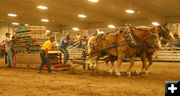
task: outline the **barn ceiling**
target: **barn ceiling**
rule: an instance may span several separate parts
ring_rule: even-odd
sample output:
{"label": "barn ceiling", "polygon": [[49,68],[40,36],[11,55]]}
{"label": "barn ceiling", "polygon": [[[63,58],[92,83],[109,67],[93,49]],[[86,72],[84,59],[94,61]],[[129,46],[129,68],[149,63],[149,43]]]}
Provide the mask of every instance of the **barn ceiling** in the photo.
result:
{"label": "barn ceiling", "polygon": [[[10,24],[13,22],[18,22],[22,24],[37,25],[46,25],[49,30],[56,31],[60,28],[63,29],[71,29],[72,27],[76,27],[84,29],[85,28],[96,28],[107,27],[107,25],[112,24],[116,26],[120,26],[126,24],[124,23],[129,23],[133,25],[149,25],[154,21],[161,23],[168,22],[172,23],[176,23],[180,22],[180,1],[178,0],[99,0],[99,2],[95,3],[90,2],[87,0],[0,0],[0,21],[3,22],[7,22]],[[43,10],[36,8],[39,5],[43,5],[48,7],[48,9],[47,10]],[[124,11],[128,9],[135,10],[135,14],[129,14]],[[14,13],[18,15],[17,17],[9,17],[7,14],[9,13]],[[84,14],[88,17],[86,18],[79,18],[77,15],[79,14]],[[49,22],[45,23],[40,20],[44,18],[50,19],[49,20]]]}

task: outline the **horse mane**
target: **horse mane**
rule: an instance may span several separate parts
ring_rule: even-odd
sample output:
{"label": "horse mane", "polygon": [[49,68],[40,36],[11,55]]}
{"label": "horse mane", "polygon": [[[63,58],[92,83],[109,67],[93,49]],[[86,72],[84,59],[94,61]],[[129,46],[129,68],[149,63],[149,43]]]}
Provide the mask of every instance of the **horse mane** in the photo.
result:
{"label": "horse mane", "polygon": [[152,27],[148,27],[144,26],[142,27],[141,25],[140,27],[136,27],[137,29],[141,28],[139,29],[150,29]]}
{"label": "horse mane", "polygon": [[151,27],[146,27],[142,26],[144,27],[132,27],[135,29],[141,31],[150,31],[151,29]]}
{"label": "horse mane", "polygon": [[88,48],[88,53],[90,53],[92,51],[91,44],[93,41],[95,37],[96,36],[93,36],[89,38],[87,46]]}

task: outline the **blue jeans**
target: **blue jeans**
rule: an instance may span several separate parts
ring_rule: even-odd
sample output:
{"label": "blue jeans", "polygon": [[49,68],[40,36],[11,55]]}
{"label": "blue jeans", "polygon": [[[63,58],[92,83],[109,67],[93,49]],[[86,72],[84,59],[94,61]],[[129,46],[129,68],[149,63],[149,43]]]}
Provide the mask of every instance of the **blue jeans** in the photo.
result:
{"label": "blue jeans", "polygon": [[8,58],[8,62],[7,66],[13,66],[14,62],[13,53],[11,48],[7,53]]}
{"label": "blue jeans", "polygon": [[48,68],[48,72],[49,72],[53,71],[51,70],[49,61],[48,56],[46,59],[45,55],[46,55],[44,50],[40,52],[41,60],[42,62],[39,69],[40,72],[45,64],[46,64],[47,68]]}
{"label": "blue jeans", "polygon": [[5,52],[5,63],[7,66],[8,62],[8,61],[7,57],[7,55],[8,57],[7,52]]}
{"label": "blue jeans", "polygon": [[67,63],[69,58],[69,54],[67,50],[65,49],[67,48],[60,48],[60,51],[63,53],[64,57],[64,64],[66,64]]}

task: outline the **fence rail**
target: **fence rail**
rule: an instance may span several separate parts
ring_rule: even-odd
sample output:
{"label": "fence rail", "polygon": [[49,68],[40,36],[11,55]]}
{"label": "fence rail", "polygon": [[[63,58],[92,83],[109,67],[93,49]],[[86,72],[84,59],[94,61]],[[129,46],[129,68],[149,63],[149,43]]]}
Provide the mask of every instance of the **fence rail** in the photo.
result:
{"label": "fence rail", "polygon": [[[164,47],[166,48],[163,48],[158,51],[158,55],[153,58],[154,61],[160,61],[165,62],[163,61],[167,62],[165,61],[172,62],[180,62],[180,47],[176,48],[176,50],[170,50],[172,49],[168,47]],[[69,51],[70,59],[76,60],[80,60],[84,58],[81,57],[83,56],[82,53],[82,49],[78,48],[74,48],[74,49]],[[140,60],[140,58],[136,58],[136,60]],[[123,60],[129,60],[127,58]],[[101,59],[103,59],[102,57]]]}

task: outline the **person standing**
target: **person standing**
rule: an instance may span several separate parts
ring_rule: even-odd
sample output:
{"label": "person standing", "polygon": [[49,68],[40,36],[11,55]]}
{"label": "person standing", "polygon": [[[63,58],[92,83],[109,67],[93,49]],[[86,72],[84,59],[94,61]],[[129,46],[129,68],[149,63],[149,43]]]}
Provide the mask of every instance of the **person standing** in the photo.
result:
{"label": "person standing", "polygon": [[78,33],[77,32],[76,40],[80,40],[81,39],[81,35]]}
{"label": "person standing", "polygon": [[14,63],[13,58],[12,45],[12,40],[10,38],[10,33],[6,33],[5,46],[5,50],[7,53],[8,60],[7,67],[9,67],[13,66]]}
{"label": "person standing", "polygon": [[49,73],[53,72],[52,71],[50,67],[50,65],[48,57],[48,50],[49,52],[52,46],[52,42],[54,42],[54,37],[50,37],[50,40],[47,40],[43,45],[41,48],[40,54],[42,63],[41,64],[39,68],[38,74],[39,73],[41,73],[43,67],[46,63],[47,68]]}
{"label": "person standing", "polygon": [[180,39],[178,34],[177,33],[175,34],[174,35],[175,38],[174,43],[176,47],[180,47]]}
{"label": "person standing", "polygon": [[69,56],[69,54],[67,50],[68,45],[70,44],[72,40],[70,40],[70,36],[67,32],[64,38],[63,38],[61,43],[60,46],[60,50],[63,54],[64,56],[64,61],[63,65],[64,65],[68,62]]}
{"label": "person standing", "polygon": [[81,37],[81,36],[78,32],[76,38],[77,42],[78,41],[77,45],[78,43],[78,48],[80,48],[82,44]]}

